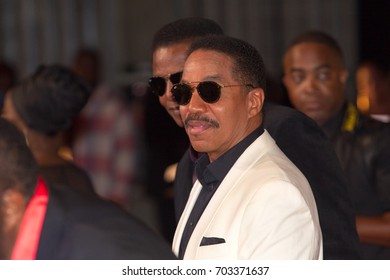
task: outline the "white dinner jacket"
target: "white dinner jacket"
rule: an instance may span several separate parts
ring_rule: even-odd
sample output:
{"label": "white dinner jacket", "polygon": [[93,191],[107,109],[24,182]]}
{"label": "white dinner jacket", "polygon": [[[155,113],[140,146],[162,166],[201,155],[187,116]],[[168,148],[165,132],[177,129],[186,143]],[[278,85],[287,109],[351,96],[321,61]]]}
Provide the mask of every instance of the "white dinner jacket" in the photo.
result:
{"label": "white dinner jacket", "polygon": [[[252,143],[237,160],[220,185],[201,216],[193,232],[184,255],[184,259],[322,259],[322,238],[316,205],[309,183],[304,176],[298,169],[284,154],[278,147],[270,134],[266,131]],[[173,252],[178,255],[182,233],[189,216],[202,187],[197,180],[192,189],[191,193],[177,227],[172,246]]]}

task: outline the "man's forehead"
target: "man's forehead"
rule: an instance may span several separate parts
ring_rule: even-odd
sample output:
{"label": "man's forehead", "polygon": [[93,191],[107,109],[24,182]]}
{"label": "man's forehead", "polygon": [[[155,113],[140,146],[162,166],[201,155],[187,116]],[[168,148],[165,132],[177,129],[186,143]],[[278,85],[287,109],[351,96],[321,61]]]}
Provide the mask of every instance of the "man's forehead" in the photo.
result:
{"label": "man's forehead", "polygon": [[153,58],[158,57],[174,56],[179,55],[187,55],[187,52],[190,46],[190,43],[188,42],[179,42],[181,43],[177,43],[161,46],[155,49],[153,53]]}
{"label": "man's forehead", "polygon": [[189,77],[192,82],[192,79],[201,80],[207,80],[220,81],[222,76],[227,77],[231,76],[232,61],[231,57],[221,52],[216,51],[212,50],[199,49],[190,54],[185,63],[183,71],[183,80],[188,80]]}
{"label": "man's forehead", "polygon": [[156,75],[162,76],[178,72],[183,70],[184,65],[187,55],[188,46],[183,44],[175,44],[177,45],[172,45],[158,48],[154,51],[152,64],[153,68],[153,74]]}
{"label": "man's forehead", "polygon": [[225,64],[228,61],[232,61],[233,59],[227,54],[216,50],[206,49],[198,49],[189,54],[189,55],[186,60],[186,65],[188,63],[187,62],[194,63],[204,63],[199,60],[205,60],[211,62],[209,63],[214,63],[219,64],[223,60]]}
{"label": "man's forehead", "polygon": [[284,75],[294,77],[299,77],[311,75],[317,75],[327,73],[329,78],[333,79],[333,81],[341,81],[340,78],[343,77],[346,70],[342,60],[338,54],[330,47],[324,44],[316,43],[301,43],[290,49],[286,54],[284,58]]}
{"label": "man's forehead", "polygon": [[314,63],[321,64],[328,64],[330,65],[335,64],[339,65],[342,63],[339,57],[334,50],[328,46],[323,44],[317,43],[313,43],[309,42],[307,43],[302,43],[294,46],[290,48],[287,52],[285,56],[285,63],[294,65],[301,64],[310,64]]}

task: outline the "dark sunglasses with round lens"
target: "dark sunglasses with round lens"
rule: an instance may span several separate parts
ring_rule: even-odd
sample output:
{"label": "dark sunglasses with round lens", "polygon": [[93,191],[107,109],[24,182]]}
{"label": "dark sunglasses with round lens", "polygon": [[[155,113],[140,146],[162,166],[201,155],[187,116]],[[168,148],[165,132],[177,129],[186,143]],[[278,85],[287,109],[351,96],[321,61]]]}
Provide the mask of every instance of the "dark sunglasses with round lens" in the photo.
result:
{"label": "dark sunglasses with round lens", "polygon": [[167,80],[170,80],[172,84],[176,84],[180,82],[182,75],[182,71],[176,73],[170,74],[164,77],[159,76],[153,77],[150,78],[148,82],[150,88],[152,93],[157,95],[159,96],[163,96],[166,90],[167,84]]}
{"label": "dark sunglasses with round lens", "polygon": [[191,87],[189,83],[182,83],[174,84],[171,90],[171,92],[174,98],[179,105],[186,105],[190,102],[194,89],[196,89],[198,93],[202,100],[208,103],[213,103],[217,102],[220,98],[221,94],[221,89],[227,87],[233,87],[244,86],[254,88],[252,84],[226,85],[221,85],[213,81],[205,81],[197,83],[199,84],[195,87]]}

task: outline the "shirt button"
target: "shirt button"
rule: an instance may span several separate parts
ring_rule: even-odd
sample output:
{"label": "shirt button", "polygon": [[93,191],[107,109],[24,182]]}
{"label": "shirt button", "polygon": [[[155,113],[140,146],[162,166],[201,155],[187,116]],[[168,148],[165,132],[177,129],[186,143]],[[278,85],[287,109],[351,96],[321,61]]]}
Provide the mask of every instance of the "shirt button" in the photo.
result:
{"label": "shirt button", "polygon": [[189,224],[190,226],[194,226],[192,225],[195,223],[191,222]]}

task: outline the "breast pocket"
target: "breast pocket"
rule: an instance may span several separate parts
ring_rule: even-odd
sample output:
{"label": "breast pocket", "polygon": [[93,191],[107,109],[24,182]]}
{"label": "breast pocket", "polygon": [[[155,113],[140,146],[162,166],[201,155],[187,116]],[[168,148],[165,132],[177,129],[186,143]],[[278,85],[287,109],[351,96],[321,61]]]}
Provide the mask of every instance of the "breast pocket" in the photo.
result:
{"label": "breast pocket", "polygon": [[206,246],[219,244],[226,243],[224,238],[216,237],[203,237],[201,241],[200,246]]}

